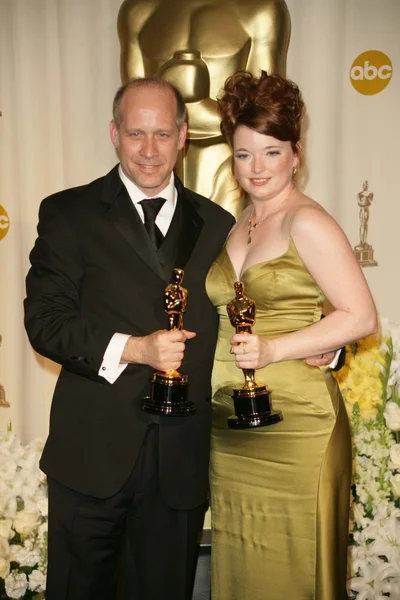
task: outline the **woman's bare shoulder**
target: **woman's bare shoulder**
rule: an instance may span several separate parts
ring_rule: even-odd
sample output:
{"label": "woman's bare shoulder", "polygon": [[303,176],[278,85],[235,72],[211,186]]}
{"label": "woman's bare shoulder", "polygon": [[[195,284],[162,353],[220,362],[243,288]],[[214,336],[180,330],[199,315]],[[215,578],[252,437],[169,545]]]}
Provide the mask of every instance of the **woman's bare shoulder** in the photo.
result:
{"label": "woman's bare shoulder", "polygon": [[320,204],[308,196],[300,192],[296,191],[293,197],[287,212],[287,222],[289,222],[289,227],[292,232],[293,227],[298,228],[302,226],[306,226],[317,219],[325,218],[332,219],[332,218]]}

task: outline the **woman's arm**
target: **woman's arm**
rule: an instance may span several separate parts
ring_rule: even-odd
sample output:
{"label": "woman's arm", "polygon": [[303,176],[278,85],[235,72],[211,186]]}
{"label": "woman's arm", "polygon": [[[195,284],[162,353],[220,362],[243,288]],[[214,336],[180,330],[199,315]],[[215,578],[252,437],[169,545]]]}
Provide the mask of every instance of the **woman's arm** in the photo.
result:
{"label": "woman's arm", "polygon": [[272,339],[265,338],[261,336],[234,336],[233,343],[246,342],[245,354],[242,348],[235,347],[233,351],[238,356],[240,368],[259,368],[273,362],[303,358],[328,352],[377,331],[377,317],[375,305],[364,276],[345,235],[334,219],[324,209],[311,206],[304,206],[298,210],[292,222],[292,238],[306,267],[334,309],[327,317],[301,330]]}

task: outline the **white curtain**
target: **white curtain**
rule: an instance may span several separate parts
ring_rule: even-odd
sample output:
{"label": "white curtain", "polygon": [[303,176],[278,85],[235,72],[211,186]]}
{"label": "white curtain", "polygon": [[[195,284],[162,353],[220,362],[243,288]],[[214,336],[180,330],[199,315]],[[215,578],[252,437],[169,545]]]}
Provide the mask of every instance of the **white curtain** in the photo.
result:
{"label": "white curtain", "polygon": [[[119,45],[116,28],[116,19],[121,0],[0,0],[0,136],[0,205],[6,209],[10,219],[10,230],[0,242],[0,334],[4,337],[0,353],[0,382],[5,388],[10,408],[0,408],[0,429],[11,419],[14,431],[27,441],[34,436],[46,436],[50,403],[58,366],[33,354],[23,328],[24,279],[29,265],[28,256],[36,235],[37,211],[42,198],[62,188],[83,184],[107,172],[117,162],[108,137],[112,97],[119,84]],[[367,241],[373,245],[379,266],[364,270],[376,299],[380,313],[393,319],[399,318],[399,298],[397,232],[400,214],[398,194],[397,162],[400,127],[398,108],[400,86],[397,74],[400,56],[398,29],[400,22],[400,1],[390,0],[287,0],[292,22],[287,73],[302,88],[308,111],[306,136],[307,172],[306,192],[326,207],[339,221],[354,246],[360,241],[357,196],[365,179],[374,194]],[[352,87],[349,77],[350,67],[356,57],[366,50],[380,50],[389,56],[393,64],[393,76],[385,90],[375,95],[362,95]]]}

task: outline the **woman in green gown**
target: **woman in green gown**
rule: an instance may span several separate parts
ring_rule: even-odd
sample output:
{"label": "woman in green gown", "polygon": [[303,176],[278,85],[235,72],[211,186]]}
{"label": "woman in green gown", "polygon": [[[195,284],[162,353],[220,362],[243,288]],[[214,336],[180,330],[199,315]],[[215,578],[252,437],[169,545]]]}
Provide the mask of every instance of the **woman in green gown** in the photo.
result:
{"label": "woman in green gown", "polygon": [[[213,375],[213,417],[210,477],[212,528],[212,600],[345,600],[346,594],[347,544],[351,473],[351,444],[349,426],[342,398],[329,368],[309,366],[303,359],[328,352],[376,331],[377,321],[375,306],[364,277],[346,237],[336,222],[319,204],[296,189],[293,179],[301,159],[300,137],[303,103],[300,91],[295,84],[277,75],[254,77],[249,73],[239,71],[228,80],[219,103],[222,120],[221,128],[233,152],[233,166],[236,179],[251,201],[232,231],[222,252],[210,269],[207,279],[207,293],[219,312],[220,323]],[[237,430],[228,428],[227,419],[233,412],[232,388],[244,384],[243,369],[255,369],[257,384],[266,384],[271,391],[273,409],[283,411],[283,421],[269,426]],[[244,285],[245,294],[256,302],[256,320],[252,335],[234,333],[225,307],[234,296],[234,283],[240,280]],[[321,320],[321,312],[326,297],[334,308],[329,315]]]}

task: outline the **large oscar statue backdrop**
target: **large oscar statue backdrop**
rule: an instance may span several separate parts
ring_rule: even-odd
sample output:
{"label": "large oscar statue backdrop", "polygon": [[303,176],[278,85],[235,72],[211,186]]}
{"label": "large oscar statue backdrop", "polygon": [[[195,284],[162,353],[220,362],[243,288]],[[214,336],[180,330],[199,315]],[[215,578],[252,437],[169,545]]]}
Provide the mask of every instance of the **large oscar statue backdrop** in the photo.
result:
{"label": "large oscar statue backdrop", "polygon": [[177,168],[177,173],[188,187],[220,204],[237,216],[243,209],[245,200],[232,177],[230,151],[221,134],[216,104],[216,98],[228,76],[239,70],[249,70],[256,73],[262,69],[284,75],[286,71],[286,59],[290,33],[290,18],[285,0],[172,0],[165,2],[158,0],[124,0],[118,14],[118,31],[121,47],[121,81],[134,77],[157,75],[177,86],[186,101],[189,122],[188,141]]}

